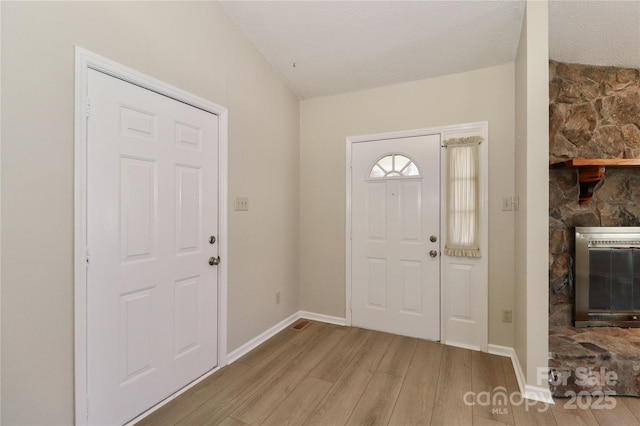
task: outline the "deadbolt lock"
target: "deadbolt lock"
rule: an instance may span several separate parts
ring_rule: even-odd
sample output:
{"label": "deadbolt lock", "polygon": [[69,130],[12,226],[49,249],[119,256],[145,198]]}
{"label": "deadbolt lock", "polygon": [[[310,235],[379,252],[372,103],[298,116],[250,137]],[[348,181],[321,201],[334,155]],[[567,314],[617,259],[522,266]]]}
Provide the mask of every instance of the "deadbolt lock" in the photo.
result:
{"label": "deadbolt lock", "polygon": [[216,241],[216,237],[214,236],[210,236],[209,238],[209,242],[210,244],[214,244]]}
{"label": "deadbolt lock", "polygon": [[429,239],[430,239],[431,242],[435,242],[437,241],[437,237],[435,235],[431,235]]}

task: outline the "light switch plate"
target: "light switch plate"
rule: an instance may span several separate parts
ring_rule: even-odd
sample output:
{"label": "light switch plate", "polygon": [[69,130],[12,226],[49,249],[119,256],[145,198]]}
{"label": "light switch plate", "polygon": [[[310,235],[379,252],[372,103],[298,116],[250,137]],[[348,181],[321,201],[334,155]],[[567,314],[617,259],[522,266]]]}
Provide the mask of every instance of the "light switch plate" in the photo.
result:
{"label": "light switch plate", "polygon": [[248,197],[236,197],[235,202],[235,210],[238,211],[248,211],[249,209],[249,204]]}
{"label": "light switch plate", "polygon": [[503,197],[502,211],[511,211],[513,210],[512,197]]}

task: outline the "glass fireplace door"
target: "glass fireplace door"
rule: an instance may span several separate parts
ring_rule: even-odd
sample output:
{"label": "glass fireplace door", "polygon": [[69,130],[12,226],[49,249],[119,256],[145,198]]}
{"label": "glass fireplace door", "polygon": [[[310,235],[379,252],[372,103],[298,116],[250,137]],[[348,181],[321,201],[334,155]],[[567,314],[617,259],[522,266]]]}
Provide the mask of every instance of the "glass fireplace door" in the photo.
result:
{"label": "glass fireplace door", "polygon": [[589,248],[589,312],[618,313],[640,311],[640,250],[635,248]]}

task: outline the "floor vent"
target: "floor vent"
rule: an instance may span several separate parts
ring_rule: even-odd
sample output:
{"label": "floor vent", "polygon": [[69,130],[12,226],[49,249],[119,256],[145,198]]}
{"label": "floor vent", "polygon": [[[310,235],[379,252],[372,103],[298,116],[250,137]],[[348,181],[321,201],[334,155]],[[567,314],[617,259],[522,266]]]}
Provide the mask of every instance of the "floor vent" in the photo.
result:
{"label": "floor vent", "polygon": [[304,329],[309,326],[312,322],[308,320],[301,320],[297,322],[292,326],[292,328],[293,330],[300,331]]}

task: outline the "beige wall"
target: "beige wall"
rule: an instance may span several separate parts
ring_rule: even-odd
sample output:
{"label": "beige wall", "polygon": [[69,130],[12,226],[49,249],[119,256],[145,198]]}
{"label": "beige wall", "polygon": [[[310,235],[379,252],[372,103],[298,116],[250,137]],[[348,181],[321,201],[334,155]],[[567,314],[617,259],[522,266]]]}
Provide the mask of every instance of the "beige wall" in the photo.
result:
{"label": "beige wall", "polygon": [[[229,194],[232,202],[236,195],[249,196],[250,212],[229,212],[229,256],[229,301],[229,351],[234,349],[298,309],[298,173],[299,101],[227,17],[219,4],[210,2],[2,2],[2,243],[2,424],[71,424],[73,420],[73,178],[74,48],[75,44],[229,108]],[[275,305],[275,291],[282,291],[282,303]]]}
{"label": "beige wall", "polygon": [[489,125],[489,343],[513,347],[513,325],[501,322],[501,310],[513,308],[513,238],[514,213],[502,211],[502,197],[513,195],[514,117],[514,68],[513,63],[470,72],[340,95],[310,99],[301,102],[300,123],[301,128],[300,167],[300,250],[300,297],[301,309],[345,318],[345,179],[346,137],[359,135],[433,127],[488,120]]}
{"label": "beige wall", "polygon": [[515,231],[516,235],[516,313],[515,318],[516,330],[515,349],[523,370],[527,385],[547,387],[547,383],[537,383],[537,367],[547,367],[548,339],[548,187],[548,58],[548,6],[546,1],[534,1],[528,0],[516,63],[516,154],[515,158],[516,174],[516,193],[520,199],[520,209],[516,215]]}

